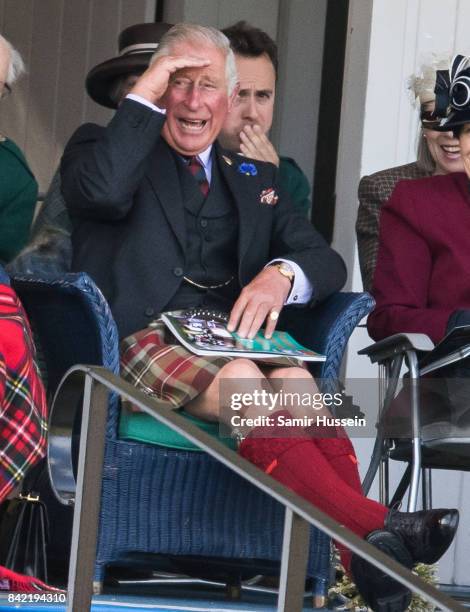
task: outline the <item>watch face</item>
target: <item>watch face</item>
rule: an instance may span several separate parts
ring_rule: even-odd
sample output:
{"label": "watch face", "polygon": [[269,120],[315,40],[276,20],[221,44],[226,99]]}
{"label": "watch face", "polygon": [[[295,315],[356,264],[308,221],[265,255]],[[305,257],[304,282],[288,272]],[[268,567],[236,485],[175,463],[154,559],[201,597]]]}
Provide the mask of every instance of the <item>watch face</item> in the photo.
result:
{"label": "watch face", "polygon": [[294,277],[294,272],[290,265],[284,262],[280,262],[278,270],[279,269],[280,273],[287,277],[288,279],[292,281]]}

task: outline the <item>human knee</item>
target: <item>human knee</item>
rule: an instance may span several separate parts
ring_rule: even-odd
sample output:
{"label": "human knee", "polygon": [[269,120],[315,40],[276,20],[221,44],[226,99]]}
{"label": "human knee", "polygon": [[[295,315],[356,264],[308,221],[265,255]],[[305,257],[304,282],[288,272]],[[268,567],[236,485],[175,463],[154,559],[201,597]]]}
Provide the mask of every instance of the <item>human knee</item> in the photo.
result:
{"label": "human knee", "polygon": [[221,368],[218,377],[221,378],[247,379],[262,378],[263,374],[255,363],[249,359],[239,358],[231,361]]}
{"label": "human knee", "polygon": [[267,376],[269,378],[300,379],[313,381],[313,378],[307,369],[300,367],[293,366],[289,367],[283,367],[277,368],[271,371]]}

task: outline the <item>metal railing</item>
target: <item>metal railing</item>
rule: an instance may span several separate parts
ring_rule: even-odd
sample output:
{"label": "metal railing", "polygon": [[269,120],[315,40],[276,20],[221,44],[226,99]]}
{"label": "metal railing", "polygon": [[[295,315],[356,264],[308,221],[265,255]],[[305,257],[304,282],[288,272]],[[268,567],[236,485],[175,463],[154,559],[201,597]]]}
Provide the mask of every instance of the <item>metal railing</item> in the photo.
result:
{"label": "metal railing", "polygon": [[[93,591],[93,575],[97,543],[108,396],[111,391],[130,401],[144,412],[181,434],[234,472],[278,501],[285,507],[285,516],[281,563],[280,586],[278,597],[278,612],[298,612],[303,609],[304,591],[309,545],[309,525],[313,525],[329,535],[363,558],[444,611],[464,611],[465,608],[353,533],[241,457],[214,438],[166,407],[160,409],[158,401],[144,394],[130,384],[103,368],[77,365],[68,371],[61,384],[62,389],[69,378],[76,384],[77,375],[83,376],[84,386],[83,408],[80,438],[71,552],[68,583],[68,596],[67,611],[90,610]],[[64,491],[65,498],[70,492]]]}

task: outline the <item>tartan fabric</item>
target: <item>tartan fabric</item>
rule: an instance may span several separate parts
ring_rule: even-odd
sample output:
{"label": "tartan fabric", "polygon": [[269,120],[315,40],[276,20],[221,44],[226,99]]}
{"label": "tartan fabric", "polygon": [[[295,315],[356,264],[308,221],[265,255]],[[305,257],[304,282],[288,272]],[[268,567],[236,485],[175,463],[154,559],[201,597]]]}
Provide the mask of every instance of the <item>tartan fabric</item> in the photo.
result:
{"label": "tartan fabric", "polygon": [[0,503],[21,480],[29,468],[45,455],[47,423],[47,408],[44,389],[33,359],[34,351],[31,333],[26,315],[14,291],[5,285],[0,285]]}
{"label": "tartan fabric", "polygon": [[158,398],[165,403],[172,409],[183,406],[196,397],[208,387],[218,372],[231,359],[227,357],[216,356],[212,357],[195,355],[182,346],[178,344],[163,322],[157,320],[150,326],[124,339],[121,343],[121,376],[148,394]]}
{"label": "tartan fabric", "polygon": [[[156,320],[149,327],[123,339],[120,346],[121,360],[121,376],[144,392],[164,402],[172,409],[182,407],[201,393],[208,387],[221,368],[233,358],[222,356],[198,356],[179,344],[161,320]],[[293,358],[284,357],[279,359],[271,359],[256,360],[261,365],[271,367],[287,366],[306,367],[305,363]]]}
{"label": "tartan fabric", "polygon": [[369,292],[371,288],[377,260],[380,216],[381,207],[390,197],[397,182],[401,180],[422,178],[430,175],[419,167],[417,162],[408,164],[380,171],[368,176],[364,176],[360,181],[358,190],[359,204],[356,228],[360,267],[364,290]]}

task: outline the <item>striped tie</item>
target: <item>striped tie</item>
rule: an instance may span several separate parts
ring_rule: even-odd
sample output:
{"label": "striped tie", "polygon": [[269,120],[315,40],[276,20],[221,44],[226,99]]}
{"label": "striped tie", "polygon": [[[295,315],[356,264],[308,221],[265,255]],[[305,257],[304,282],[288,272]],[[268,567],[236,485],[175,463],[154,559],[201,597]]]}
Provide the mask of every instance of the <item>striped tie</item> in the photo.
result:
{"label": "striped tie", "polygon": [[196,156],[194,156],[189,158],[187,162],[187,166],[191,173],[195,178],[204,197],[207,197],[209,186],[203,165],[199,161]]}

